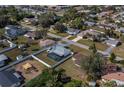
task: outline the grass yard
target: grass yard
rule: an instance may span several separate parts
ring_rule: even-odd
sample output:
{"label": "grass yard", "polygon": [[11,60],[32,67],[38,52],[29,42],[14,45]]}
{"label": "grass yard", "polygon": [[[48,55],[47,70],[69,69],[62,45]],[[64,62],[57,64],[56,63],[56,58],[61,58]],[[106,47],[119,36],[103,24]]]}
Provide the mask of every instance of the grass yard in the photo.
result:
{"label": "grass yard", "polygon": [[2,28],[0,28],[0,36],[4,35],[5,30]]}
{"label": "grass yard", "polygon": [[28,42],[28,38],[24,36],[20,36],[17,38],[18,39],[13,42],[20,44],[23,44]]}
{"label": "grass yard", "polygon": [[70,58],[70,59],[66,61],[57,68],[61,68],[65,69],[67,75],[71,77],[73,78],[71,79],[82,80],[83,80],[84,76],[84,74],[82,70],[80,69],[82,68],[77,67],[72,60],[72,58]]}
{"label": "grass yard", "polygon": [[9,43],[7,42],[4,43],[3,42],[1,46],[0,44],[0,50],[2,50],[10,47]]}
{"label": "grass yard", "polygon": [[50,33],[60,36],[65,37],[66,37],[70,34],[65,33],[67,32],[63,33],[60,33],[54,30],[50,31]]}
{"label": "grass yard", "polygon": [[20,49],[16,48],[7,52],[5,52],[5,56],[6,54],[12,61],[16,61],[16,57],[19,55],[21,55],[22,51]]}
{"label": "grass yard", "polygon": [[31,40],[30,38],[30,41],[27,37],[21,36],[19,37],[18,38],[15,42],[17,42],[19,44],[24,44],[28,43],[29,44],[29,48],[28,46],[27,50],[29,54],[32,53],[33,53],[41,49],[41,47],[39,45],[39,41],[37,40]]}
{"label": "grass yard", "polygon": [[104,51],[105,50],[108,48],[108,45],[102,43],[96,42],[90,41],[92,40],[86,40],[82,39],[77,42],[88,46],[89,46],[93,44],[94,42],[95,44],[97,49],[100,50]]}
{"label": "grass yard", "polygon": [[50,65],[54,65],[56,62],[48,57],[47,54],[49,54],[45,51],[46,52],[43,52],[38,55],[37,56],[37,57],[45,62]]}
{"label": "grass yard", "polygon": [[32,53],[33,53],[40,50],[42,48],[38,45],[40,44],[31,44],[30,47],[27,48],[27,50],[29,54]]}
{"label": "grass yard", "polygon": [[87,50],[76,46],[74,45],[70,45],[69,48],[70,49],[74,52],[79,52],[83,54],[84,55],[90,55],[90,51]]}
{"label": "grass yard", "polygon": [[5,48],[9,48],[9,46],[7,47],[6,45],[3,49],[3,47],[0,46],[0,51],[5,49]]}
{"label": "grass yard", "polygon": [[72,36],[67,39],[72,40],[76,38],[76,36]]}
{"label": "grass yard", "polygon": [[119,46],[114,48],[113,51],[116,55],[124,58],[124,42],[123,44]]}

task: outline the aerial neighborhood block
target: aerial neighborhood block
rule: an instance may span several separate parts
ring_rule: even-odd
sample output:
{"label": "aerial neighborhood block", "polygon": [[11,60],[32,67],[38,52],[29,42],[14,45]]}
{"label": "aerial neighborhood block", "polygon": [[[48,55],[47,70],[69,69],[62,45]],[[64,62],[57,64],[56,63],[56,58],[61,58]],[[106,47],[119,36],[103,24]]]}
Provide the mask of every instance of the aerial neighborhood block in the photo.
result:
{"label": "aerial neighborhood block", "polygon": [[120,87],[124,86],[124,11],[124,6],[102,5],[104,6],[90,5],[11,5],[1,5],[0,8],[0,86],[3,87]]}

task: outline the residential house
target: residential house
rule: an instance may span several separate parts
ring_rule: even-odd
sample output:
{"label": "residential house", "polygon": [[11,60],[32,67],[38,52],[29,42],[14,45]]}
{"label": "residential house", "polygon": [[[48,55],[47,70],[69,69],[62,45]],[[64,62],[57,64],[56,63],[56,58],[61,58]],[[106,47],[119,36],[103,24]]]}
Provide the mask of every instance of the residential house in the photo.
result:
{"label": "residential house", "polygon": [[76,36],[79,38],[84,39],[82,38],[87,39],[89,39],[94,41],[95,40],[100,41],[104,41],[106,39],[103,33],[96,30],[90,29],[88,30],[86,30],[81,32]]}
{"label": "residential house", "polygon": [[8,60],[8,57],[6,55],[2,54],[0,54],[0,67],[4,66]]}
{"label": "residential house", "polygon": [[109,64],[105,64],[103,67],[102,74],[103,72],[103,76],[104,75],[117,72],[118,70],[118,66],[114,64],[110,63]]}
{"label": "residential house", "polygon": [[81,30],[70,28],[68,28],[68,30],[66,32],[71,35],[77,35],[80,31]]}
{"label": "residential house", "polygon": [[5,36],[9,39],[13,39],[18,38],[16,37],[22,35],[26,33],[26,31],[19,26],[11,25],[9,25],[5,27],[6,32],[5,30]]}
{"label": "residential house", "polygon": [[117,25],[113,23],[106,24],[104,23],[102,24],[100,24],[98,25],[107,29],[116,29],[117,27]]}
{"label": "residential house", "polygon": [[124,85],[124,73],[122,72],[114,72],[116,73],[112,73],[102,76],[102,80],[103,82],[110,81],[115,81],[117,85],[117,86],[121,86]]}
{"label": "residential house", "polygon": [[119,27],[121,28],[118,29],[116,30],[122,33],[124,33],[124,27]]}
{"label": "residential house", "polygon": [[89,26],[95,26],[97,24],[94,22],[87,21],[83,23],[86,25]]}
{"label": "residential house", "polygon": [[16,72],[14,71],[1,71],[0,74],[0,86],[3,87],[16,87],[20,85],[23,80],[22,76]]}
{"label": "residential house", "polygon": [[70,55],[71,54],[71,50],[68,49],[62,46],[59,45],[55,45],[53,46],[49,49],[48,50],[48,57],[56,61],[59,61],[64,58]]}
{"label": "residential house", "polygon": [[39,45],[41,46],[39,47],[44,47],[48,46],[53,45],[56,43],[55,41],[50,39],[45,39],[47,40],[40,40]]}
{"label": "residential house", "polygon": [[24,35],[24,36],[32,39],[33,40],[35,40],[37,38],[35,32],[29,32]]}
{"label": "residential house", "polygon": [[122,43],[118,40],[111,38],[110,38],[104,42],[107,43],[105,44],[115,47],[121,44]]}
{"label": "residential house", "polygon": [[113,11],[104,11],[106,12],[102,12],[98,14],[97,13],[98,17],[102,18],[100,17],[105,17],[111,15]]}
{"label": "residential house", "polygon": [[38,19],[36,18],[24,18],[23,21],[28,25],[34,24],[38,22]]}

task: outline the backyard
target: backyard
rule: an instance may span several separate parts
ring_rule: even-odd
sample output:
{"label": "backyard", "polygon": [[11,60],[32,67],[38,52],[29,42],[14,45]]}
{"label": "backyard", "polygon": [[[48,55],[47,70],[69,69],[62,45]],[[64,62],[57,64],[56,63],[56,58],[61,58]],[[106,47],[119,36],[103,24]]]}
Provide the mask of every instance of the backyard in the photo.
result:
{"label": "backyard", "polygon": [[4,53],[6,55],[13,61],[11,62],[16,61],[16,57],[22,54],[22,51],[20,49],[16,48],[14,49],[13,49],[9,51]]}
{"label": "backyard", "polygon": [[56,62],[48,57],[47,55],[49,54],[45,51],[46,52],[43,52],[37,55],[38,58],[50,65],[54,65]]}
{"label": "backyard", "polygon": [[2,50],[10,47],[10,44],[6,41],[4,41],[0,40],[0,50]]}
{"label": "backyard", "polygon": [[73,61],[71,57],[70,59],[66,61],[61,65],[58,67],[65,69],[67,75],[73,78],[74,79],[79,80],[83,80],[84,76],[84,74],[82,70],[80,69],[82,68],[77,67]]}
{"label": "backyard", "polygon": [[[43,72],[41,71],[47,68],[42,64],[39,62],[35,60],[27,60],[15,66],[16,71],[20,72],[23,76],[25,79],[25,81],[28,81],[34,78]],[[31,72],[27,73],[27,72],[23,67],[23,65],[27,64],[27,63],[32,65],[36,70],[32,69],[31,68]]]}

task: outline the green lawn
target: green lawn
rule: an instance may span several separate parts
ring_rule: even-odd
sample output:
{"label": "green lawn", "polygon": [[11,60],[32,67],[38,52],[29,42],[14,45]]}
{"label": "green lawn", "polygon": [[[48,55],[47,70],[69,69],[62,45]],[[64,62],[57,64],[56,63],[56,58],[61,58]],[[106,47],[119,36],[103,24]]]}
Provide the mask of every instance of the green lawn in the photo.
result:
{"label": "green lawn", "polygon": [[53,30],[49,32],[51,33],[59,36],[66,37],[69,35],[69,34],[65,32],[66,33],[60,33],[54,30]]}
{"label": "green lawn", "polygon": [[72,36],[67,39],[72,40],[76,38],[76,36]]}
{"label": "green lawn", "polygon": [[5,52],[5,56],[6,54],[12,61],[16,61],[16,57],[19,55],[21,55],[22,51],[20,49],[16,48],[7,52]]}
{"label": "green lawn", "polygon": [[0,28],[0,36],[4,34],[4,29],[2,28]]}
{"label": "green lawn", "polygon": [[52,65],[56,63],[56,62],[48,57],[47,56],[48,53],[46,51],[42,53],[38,55],[37,56],[37,57],[45,62],[50,65]]}
{"label": "green lawn", "polygon": [[27,49],[28,53],[33,53],[40,50],[41,49],[43,49],[38,45],[40,44],[31,44]]}
{"label": "green lawn", "polygon": [[13,42],[20,44],[23,44],[28,42],[28,38],[24,36],[20,36],[17,38],[18,39]]}
{"label": "green lawn", "polygon": [[40,47],[38,42],[40,41],[36,40],[33,40],[29,41],[27,37],[23,36],[20,36],[17,38],[18,39],[13,42],[19,44],[24,44],[29,43],[29,47],[27,49],[28,53],[33,53],[41,49],[41,47]]}
{"label": "green lawn", "polygon": [[74,45],[70,45],[69,48],[70,49],[74,52],[78,52],[83,53],[81,54],[88,56],[86,55],[90,55],[91,52],[88,50],[78,47]]}
{"label": "green lawn", "polygon": [[90,40],[86,40],[82,39],[77,42],[85,45],[90,46],[94,43],[95,43],[97,49],[100,50],[104,51],[105,50],[109,47],[105,44],[97,42],[94,42]]}

